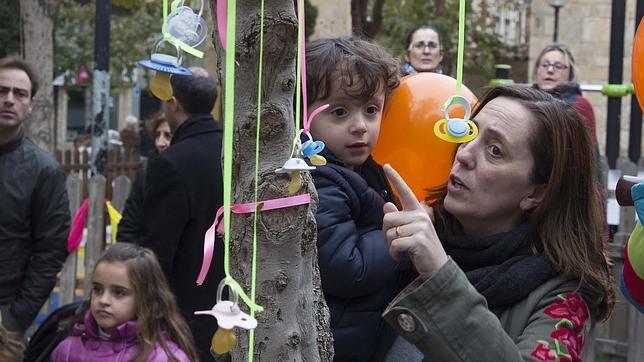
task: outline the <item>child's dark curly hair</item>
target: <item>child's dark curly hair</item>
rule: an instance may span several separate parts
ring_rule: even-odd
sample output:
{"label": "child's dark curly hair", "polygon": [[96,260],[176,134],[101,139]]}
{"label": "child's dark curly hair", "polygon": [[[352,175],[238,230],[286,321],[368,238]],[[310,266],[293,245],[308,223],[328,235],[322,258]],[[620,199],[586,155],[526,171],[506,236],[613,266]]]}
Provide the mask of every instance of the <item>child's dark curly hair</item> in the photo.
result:
{"label": "child's dark curly hair", "polygon": [[377,44],[352,37],[341,37],[337,38],[320,39],[310,42],[306,48],[307,86],[307,102],[310,104],[318,100],[326,99],[329,95],[333,80],[339,77],[342,81],[342,89],[346,94],[365,101],[372,99],[378,91],[384,90],[387,99],[393,89],[399,85],[399,71],[397,61]]}

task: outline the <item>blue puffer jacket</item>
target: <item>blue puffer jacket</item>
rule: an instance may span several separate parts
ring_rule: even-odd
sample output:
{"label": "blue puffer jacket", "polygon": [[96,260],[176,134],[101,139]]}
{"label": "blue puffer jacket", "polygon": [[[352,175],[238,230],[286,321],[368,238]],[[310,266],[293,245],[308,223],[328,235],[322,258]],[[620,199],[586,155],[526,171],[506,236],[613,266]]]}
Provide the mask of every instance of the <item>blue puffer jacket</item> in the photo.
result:
{"label": "blue puffer jacket", "polygon": [[404,268],[390,257],[382,231],[383,207],[385,200],[392,201],[392,193],[381,167],[369,158],[357,173],[346,167],[329,153],[325,152],[328,163],[311,171],[319,198],[319,207],[316,214],[318,233],[317,243],[322,286],[331,315],[331,326],[334,337],[335,361],[370,361],[378,358],[381,353],[386,353],[393,340],[393,332],[380,315],[392,299],[403,286],[403,272],[409,269],[408,262]]}

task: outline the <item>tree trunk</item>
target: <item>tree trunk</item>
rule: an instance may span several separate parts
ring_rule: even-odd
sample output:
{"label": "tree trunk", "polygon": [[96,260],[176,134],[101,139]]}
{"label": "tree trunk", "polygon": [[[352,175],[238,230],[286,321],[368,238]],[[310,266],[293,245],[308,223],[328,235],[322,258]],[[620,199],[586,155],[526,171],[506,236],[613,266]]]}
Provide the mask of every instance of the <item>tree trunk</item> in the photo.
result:
{"label": "tree trunk", "polygon": [[[372,1],[366,0],[351,0],[351,12],[353,33],[363,38],[372,39],[378,34],[382,26],[384,0],[376,0]],[[369,18],[369,10],[371,10],[370,19]],[[374,3],[370,6],[370,2]]]}
{"label": "tree trunk", "polygon": [[[316,202],[306,205],[258,213],[257,230],[257,304],[264,306],[264,311],[256,315],[258,325],[255,331],[254,361],[331,361],[333,356],[332,339],[329,324],[329,312],[322,294],[317,260],[315,212]],[[263,68],[258,201],[288,196],[289,177],[274,173],[290,156],[294,132],[294,98],[296,79],[297,22],[293,0],[273,0],[265,8],[264,33],[264,63]],[[236,48],[234,57],[238,63],[235,69],[235,100],[232,203],[253,202],[255,171],[255,144],[259,51],[260,3],[256,0],[239,0],[237,4]],[[237,215],[231,214],[230,270],[232,275],[250,295],[250,283],[253,229],[253,214]],[[248,333],[241,331],[233,355],[235,361],[246,361],[248,352]],[[223,69],[225,54],[218,39],[215,28],[215,46],[217,50],[220,79],[225,79]],[[303,189],[298,193],[309,192],[313,199],[318,199],[309,173],[303,173]],[[216,14],[215,2],[211,2],[212,10]]]}
{"label": "tree trunk", "polygon": [[32,141],[42,148],[51,152],[54,148],[53,127],[55,114],[54,109],[52,79],[53,81],[53,18],[62,0],[20,0],[20,10],[23,24],[24,40],[24,57],[37,71],[39,76],[40,88],[35,96],[32,114],[30,118],[26,123],[26,132]]}

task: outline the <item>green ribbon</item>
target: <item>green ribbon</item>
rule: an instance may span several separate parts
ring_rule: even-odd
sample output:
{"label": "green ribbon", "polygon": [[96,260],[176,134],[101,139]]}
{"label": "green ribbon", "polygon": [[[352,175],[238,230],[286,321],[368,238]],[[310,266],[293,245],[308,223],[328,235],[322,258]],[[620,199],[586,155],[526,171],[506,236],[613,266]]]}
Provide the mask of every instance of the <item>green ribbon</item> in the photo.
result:
{"label": "green ribbon", "polygon": [[232,195],[231,191],[232,181],[233,130],[234,126],[235,61],[234,56],[235,50],[236,4],[236,0],[228,0],[227,19],[227,34],[226,38],[227,50],[225,60],[225,86],[224,113],[223,164],[223,188],[224,228],[225,232],[224,237],[224,261],[225,283],[235,290],[242,300],[247,304],[251,311],[262,312],[263,308],[252,301],[237,282],[230,275],[230,261],[229,261],[231,206]]}
{"label": "green ribbon", "polygon": [[[258,200],[259,176],[260,138],[262,103],[263,65],[264,57],[263,53],[264,43],[264,0],[260,1],[260,23],[259,46],[258,84],[257,93],[257,110],[255,156],[254,200],[256,205]],[[253,215],[253,234],[252,255],[251,278],[251,300],[254,304],[256,297],[256,282],[257,262],[256,258],[257,252],[257,218],[261,207],[259,204]],[[248,361],[252,362],[254,355],[254,329],[249,330],[249,342]],[[254,319],[255,313],[255,308],[250,308],[250,314]]]}
{"label": "green ribbon", "polygon": [[462,83],[463,63],[464,43],[465,21],[465,0],[460,0],[459,7],[459,35],[458,39],[457,62],[457,67],[456,90],[456,95],[460,95],[461,91]]}

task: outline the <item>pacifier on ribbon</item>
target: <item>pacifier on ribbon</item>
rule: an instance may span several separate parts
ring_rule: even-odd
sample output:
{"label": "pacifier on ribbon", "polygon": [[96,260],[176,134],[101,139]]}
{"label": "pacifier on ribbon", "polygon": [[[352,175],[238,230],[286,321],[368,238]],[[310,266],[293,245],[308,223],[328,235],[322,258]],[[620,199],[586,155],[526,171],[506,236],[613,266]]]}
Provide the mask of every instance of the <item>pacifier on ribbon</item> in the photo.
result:
{"label": "pacifier on ribbon", "polygon": [[327,162],[325,158],[318,154],[324,150],[325,146],[324,142],[320,141],[314,141],[310,133],[304,130],[301,130],[300,133],[306,135],[308,139],[301,144],[301,153],[304,158],[309,158],[311,162],[314,166],[324,166]]}
{"label": "pacifier on ribbon", "polygon": [[195,14],[192,8],[184,5],[184,0],[174,0],[171,6],[172,11],[168,17],[167,24],[167,30],[171,35],[189,46],[193,47],[197,46],[203,42],[207,34],[208,29],[206,21],[204,20],[202,16],[204,4],[203,0],[200,1],[200,9],[198,14]]}
{"label": "pacifier on ribbon", "polygon": [[[163,101],[169,100],[172,96],[172,89],[170,83],[170,75],[188,76],[192,74],[188,69],[181,67],[182,57],[182,52],[178,45],[168,41],[163,38],[156,42],[155,48],[151,56],[150,60],[139,60],[138,63],[142,67],[156,71],[155,76],[150,80],[149,88],[153,95]],[[176,56],[160,52],[161,47],[165,43],[172,44],[176,50]]]}
{"label": "pacifier on ribbon", "polygon": [[[471,107],[468,101],[463,96],[451,96],[446,102],[443,107],[443,113],[445,118],[436,122],[434,126],[434,132],[437,137],[445,141],[455,143],[460,143],[469,142],[478,136],[478,129],[475,123],[470,120],[471,112]],[[449,108],[456,105],[464,106],[465,114],[464,118],[450,118],[449,113]]]}
{"label": "pacifier on ribbon", "polygon": [[222,300],[222,295],[223,289],[226,284],[223,278],[218,286],[216,303],[211,310],[203,311],[195,311],[194,315],[211,315],[217,319],[218,328],[214,334],[211,341],[211,351],[216,354],[221,355],[231,351],[236,342],[236,337],[233,328],[238,327],[248,330],[253,329],[258,325],[257,320],[249,315],[241,311],[238,305],[238,295],[234,288],[229,287],[230,300]]}
{"label": "pacifier on ribbon", "polygon": [[276,169],[275,173],[289,173],[291,177],[290,183],[288,187],[289,194],[292,195],[296,193],[301,188],[302,184],[300,177],[300,171],[306,171],[315,169],[316,167],[308,165],[302,158],[293,157],[288,160],[285,163],[281,168]]}
{"label": "pacifier on ribbon", "polygon": [[[288,188],[289,194],[292,195],[299,191],[302,185],[299,172],[303,171],[314,170],[318,166],[326,165],[326,159],[322,156],[318,154],[324,149],[325,145],[323,141],[314,141],[309,131],[312,120],[315,116],[329,107],[329,103],[315,109],[308,118],[304,122],[304,128],[297,133],[293,144],[293,148],[290,159],[286,161],[284,165],[276,170],[276,173],[290,173],[291,179]],[[309,158],[314,166],[309,166],[302,158]],[[303,143],[301,142],[302,134],[306,135],[308,139]]]}

